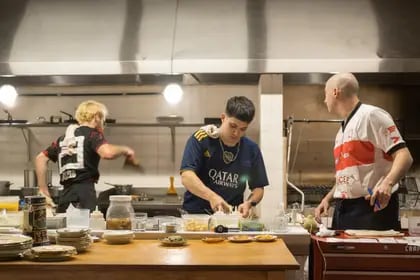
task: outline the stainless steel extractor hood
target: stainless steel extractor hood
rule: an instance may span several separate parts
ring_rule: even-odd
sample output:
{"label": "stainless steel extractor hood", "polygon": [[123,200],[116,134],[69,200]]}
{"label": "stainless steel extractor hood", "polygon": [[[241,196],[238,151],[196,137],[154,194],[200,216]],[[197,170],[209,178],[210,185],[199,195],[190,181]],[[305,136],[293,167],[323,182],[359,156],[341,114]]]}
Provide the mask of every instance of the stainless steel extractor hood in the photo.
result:
{"label": "stainless steel extractor hood", "polygon": [[192,73],[324,73],[340,71],[365,72],[420,72],[420,22],[418,1],[378,0],[339,1],[335,0],[264,0],[211,0],[107,0],[103,1],[87,0],[58,1],[54,0],[2,0],[0,4],[0,75],[96,75]]}

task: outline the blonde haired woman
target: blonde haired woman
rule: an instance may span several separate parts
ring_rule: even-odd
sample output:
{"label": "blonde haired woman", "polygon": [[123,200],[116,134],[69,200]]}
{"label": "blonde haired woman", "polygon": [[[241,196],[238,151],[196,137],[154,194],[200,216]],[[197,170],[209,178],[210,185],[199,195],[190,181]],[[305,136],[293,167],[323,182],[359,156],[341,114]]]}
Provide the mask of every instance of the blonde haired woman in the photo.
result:
{"label": "blonde haired woman", "polygon": [[81,103],[76,110],[76,119],[79,124],[72,124],[67,127],[65,134],[61,136],[48,147],[37,155],[35,163],[38,185],[41,193],[48,197],[50,197],[46,181],[46,174],[48,161],[58,162],[60,177],[60,182],[64,187],[57,208],[57,212],[65,212],[70,203],[81,208],[94,210],[96,205],[96,193],[94,184],[99,180],[99,173],[98,166],[101,159],[114,159],[121,156],[127,157],[127,161],[136,162],[135,153],[130,147],[110,144],[106,141],[103,132],[105,120],[108,112],[105,105],[93,100],[89,100]]}

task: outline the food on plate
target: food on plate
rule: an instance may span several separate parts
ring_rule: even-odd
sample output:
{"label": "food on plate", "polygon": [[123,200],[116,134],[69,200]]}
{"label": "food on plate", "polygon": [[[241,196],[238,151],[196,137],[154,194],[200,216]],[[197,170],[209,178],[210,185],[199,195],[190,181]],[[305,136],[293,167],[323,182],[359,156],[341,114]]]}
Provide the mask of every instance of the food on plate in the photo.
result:
{"label": "food on plate", "polygon": [[169,236],[164,239],[171,242],[182,242],[186,240],[181,236],[175,235],[171,235],[173,236]]}
{"label": "food on plate", "polygon": [[255,236],[255,240],[258,241],[267,242],[271,241],[275,241],[277,238],[276,236],[269,234],[263,234]]}
{"label": "food on plate", "polygon": [[242,243],[249,242],[253,241],[253,238],[247,235],[234,235],[236,236],[232,236],[228,238],[229,241],[237,243]]}
{"label": "food on plate", "polygon": [[222,242],[226,239],[222,237],[206,237],[202,239],[203,242],[210,243],[217,243]]}
{"label": "food on plate", "polygon": [[181,236],[176,235],[172,235],[164,238],[160,240],[162,244],[162,245],[171,246],[181,246],[186,245],[187,240],[185,239]]}

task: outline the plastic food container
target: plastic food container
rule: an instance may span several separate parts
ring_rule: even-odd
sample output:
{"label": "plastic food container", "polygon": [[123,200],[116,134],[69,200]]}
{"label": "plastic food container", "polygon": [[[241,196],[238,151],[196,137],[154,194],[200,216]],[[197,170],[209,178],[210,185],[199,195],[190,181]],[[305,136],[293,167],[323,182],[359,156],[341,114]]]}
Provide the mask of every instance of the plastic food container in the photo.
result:
{"label": "plastic food container", "polygon": [[165,233],[175,233],[177,232],[178,224],[173,222],[171,223],[164,223],[163,225],[163,229]]}
{"label": "plastic food container", "polygon": [[216,212],[211,216],[210,225],[210,230],[212,230],[217,226],[221,225],[228,228],[239,228],[240,215],[237,213],[226,214],[222,212]]}
{"label": "plastic food container", "polygon": [[420,217],[418,216],[411,216],[409,217],[408,218],[408,231],[410,236],[420,236]]}
{"label": "plastic food container", "polygon": [[15,212],[19,210],[19,196],[0,196],[0,210],[4,209],[7,211],[15,211]]}
{"label": "plastic food container", "polygon": [[13,212],[9,211],[5,213],[1,213],[0,211],[0,227],[22,227],[23,223],[23,212],[21,211],[17,212]]}
{"label": "plastic food container", "polygon": [[52,217],[47,217],[46,220],[47,229],[56,229],[65,228],[66,226],[66,217],[64,216],[54,216]]}
{"label": "plastic food container", "polygon": [[246,219],[242,219],[240,222],[240,230],[243,231],[263,231],[265,227],[263,223],[262,223],[257,220]]}
{"label": "plastic food container", "polygon": [[184,231],[208,231],[209,229],[209,220],[210,216],[205,214],[184,214],[186,215],[182,215],[183,227]]}

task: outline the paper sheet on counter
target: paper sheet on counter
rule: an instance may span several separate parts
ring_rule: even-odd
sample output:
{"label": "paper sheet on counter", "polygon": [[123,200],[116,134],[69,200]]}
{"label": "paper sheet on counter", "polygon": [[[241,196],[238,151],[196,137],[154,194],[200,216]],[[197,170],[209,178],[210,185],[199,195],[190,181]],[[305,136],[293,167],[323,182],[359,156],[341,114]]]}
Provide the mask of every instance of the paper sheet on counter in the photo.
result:
{"label": "paper sheet on counter", "polygon": [[378,240],[374,238],[363,238],[351,239],[347,239],[331,237],[332,238],[326,238],[326,242],[329,243],[378,243]]}
{"label": "paper sheet on counter", "polygon": [[384,231],[378,230],[345,230],[344,233],[350,236],[355,237],[368,237],[366,236],[373,237],[395,237],[404,236],[404,233],[398,231],[392,230],[382,230]]}

